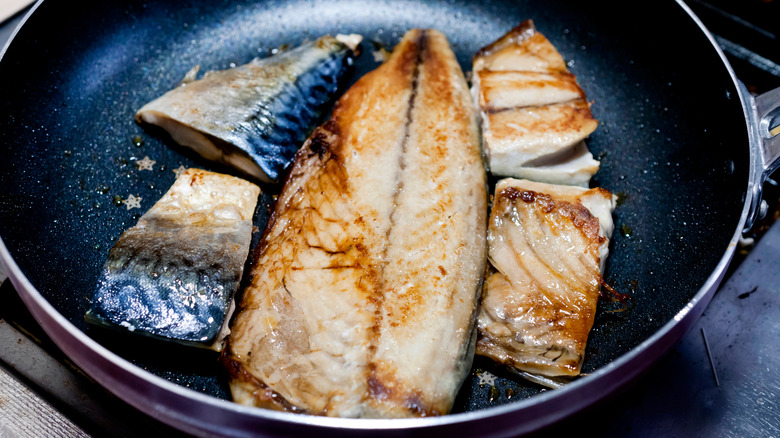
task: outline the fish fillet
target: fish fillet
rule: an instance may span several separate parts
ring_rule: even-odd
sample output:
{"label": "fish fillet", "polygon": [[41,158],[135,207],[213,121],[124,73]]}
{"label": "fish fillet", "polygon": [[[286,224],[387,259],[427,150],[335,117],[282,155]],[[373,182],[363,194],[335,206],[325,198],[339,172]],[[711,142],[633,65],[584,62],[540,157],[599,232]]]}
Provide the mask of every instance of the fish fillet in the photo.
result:
{"label": "fish fillet", "polygon": [[549,40],[535,29],[532,22],[528,20],[476,54],[473,61],[473,92],[481,116],[484,145],[492,174],[529,179],[548,183],[587,186],[593,174],[598,171],[599,165],[582,141],[595,130],[598,123],[593,117],[584,92],[577,83],[575,77],[567,69],[564,60]]}
{"label": "fish fillet", "polygon": [[555,185],[505,178],[497,183],[488,229],[489,273],[485,282],[478,320],[479,338],[477,344],[477,353],[525,372],[546,376],[574,376],[579,374],[589,333],[593,323],[602,280],[601,276],[608,253],[609,242],[614,226],[611,215],[615,205],[615,197],[605,190]]}
{"label": "fish fillet", "polygon": [[252,219],[260,190],[256,185],[236,177],[195,169],[187,169],[176,180],[168,192],[141,217],[136,225],[122,234],[110,251],[86,318],[90,323],[221,351],[224,334],[220,334],[227,319],[234,295],[239,285],[251,243]]}
{"label": "fish fillet", "polygon": [[457,392],[470,367],[474,348],[476,307],[486,260],[486,177],[480,151],[478,128],[467,84],[445,37],[435,30],[410,30],[382,66],[360,79],[339,101],[330,120],[314,132],[297,156],[260,245],[260,251],[252,270],[252,281],[241,300],[223,360],[230,373],[233,399],[241,404],[322,415],[352,417],[408,417],[447,414]]}
{"label": "fish fillet", "polygon": [[166,130],[177,143],[192,149],[206,159],[230,165],[249,176],[265,182],[279,181],[299,148],[335,98],[351,69],[353,59],[360,36],[325,36],[286,52],[263,59],[254,59],[250,63],[227,70],[207,72],[200,80],[187,81],[145,105],[135,115],[137,121],[159,126]]}

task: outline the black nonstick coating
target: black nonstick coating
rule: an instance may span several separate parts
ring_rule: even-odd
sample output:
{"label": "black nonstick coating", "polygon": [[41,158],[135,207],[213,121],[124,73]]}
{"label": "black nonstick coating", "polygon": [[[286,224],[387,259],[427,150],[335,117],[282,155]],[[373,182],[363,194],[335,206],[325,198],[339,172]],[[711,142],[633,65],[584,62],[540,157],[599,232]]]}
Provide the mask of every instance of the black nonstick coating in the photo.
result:
{"label": "black nonstick coating", "polygon": [[[378,65],[373,53],[382,48],[391,49],[411,27],[435,27],[446,34],[465,72],[470,70],[472,54],[527,18],[556,45],[586,93],[600,126],[587,143],[602,165],[592,184],[617,193],[620,201],[614,215],[616,226],[605,278],[617,291],[631,295],[627,306],[602,300],[586,353],[584,373],[599,369],[640,344],[681,311],[703,285],[721,259],[737,227],[747,186],[749,156],[745,122],[734,85],[722,60],[694,22],[676,2],[452,1],[247,1],[47,1],[41,4],[13,41],[0,64],[0,236],[26,277],[63,316],[102,344],[138,366],[175,383],[221,398],[229,398],[224,375],[213,353],[170,347],[88,327],[83,320],[101,267],[114,241],[171,186],[178,166],[232,171],[206,162],[174,145],[160,132],[139,127],[132,118],[137,108],[174,86],[197,63],[202,71],[226,68],[327,33],[359,33],[365,36],[353,81]],[[534,396],[542,389],[509,374],[479,357],[456,402],[455,412],[484,408]],[[266,185],[256,219],[261,230],[278,187]],[[131,195],[142,198],[140,209],[127,209],[121,201]],[[153,170],[141,170],[136,163],[145,157],[155,161]],[[499,376],[493,385],[478,378],[484,370]]]}

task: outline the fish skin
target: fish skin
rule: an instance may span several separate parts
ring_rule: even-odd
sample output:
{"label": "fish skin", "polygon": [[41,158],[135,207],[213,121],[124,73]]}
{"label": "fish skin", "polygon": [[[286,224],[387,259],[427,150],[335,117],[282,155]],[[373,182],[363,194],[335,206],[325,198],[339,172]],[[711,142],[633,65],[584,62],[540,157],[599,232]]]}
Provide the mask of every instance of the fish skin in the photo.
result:
{"label": "fish skin", "polygon": [[336,104],[331,120],[316,130],[298,154],[261,241],[251,280],[238,305],[223,361],[231,375],[230,385],[235,402],[253,406],[331,416],[358,417],[413,417],[448,413],[473,360],[476,308],[486,257],[486,177],[480,151],[477,123],[463,75],[442,33],[418,29],[408,32],[385,63],[359,80]]}
{"label": "fish skin", "polygon": [[616,200],[608,191],[598,188],[592,189],[536,183],[525,180],[505,179],[498,182],[488,229],[488,240],[490,267],[484,286],[478,321],[479,333],[477,353],[522,371],[543,376],[577,376],[580,372],[587,339],[594,320],[604,266],[608,253],[609,242],[614,226],[611,216]]}
{"label": "fish skin", "polygon": [[253,60],[247,64],[226,70],[208,72],[199,80],[187,81],[145,105],[134,116],[138,122],[161,126],[178,143],[194,150],[206,159],[231,165],[245,174],[264,182],[278,182],[300,147],[342,88],[351,71],[355,53],[351,43],[343,43],[335,37],[325,36],[317,40],[267,58]]}
{"label": "fish skin", "polygon": [[100,276],[86,320],[93,324],[219,351],[222,347],[220,332],[227,317],[234,294],[239,286],[251,242],[252,218],[260,191],[256,185],[238,178],[197,169],[187,169],[175,182],[166,194],[132,227],[123,233],[110,251]]}

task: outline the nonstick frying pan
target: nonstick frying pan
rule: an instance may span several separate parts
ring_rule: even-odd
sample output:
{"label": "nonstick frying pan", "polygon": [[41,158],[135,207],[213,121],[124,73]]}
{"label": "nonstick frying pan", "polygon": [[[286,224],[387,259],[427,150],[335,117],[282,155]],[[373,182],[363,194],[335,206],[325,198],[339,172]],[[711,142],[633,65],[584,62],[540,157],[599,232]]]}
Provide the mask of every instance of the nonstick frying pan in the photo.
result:
{"label": "nonstick frying pan", "polygon": [[[43,328],[73,361],[102,385],[137,408],[166,423],[197,435],[348,435],[361,433],[422,435],[445,434],[513,435],[538,429],[594,403],[639,376],[688,329],[705,308],[725,272],[742,230],[760,210],[760,185],[776,166],[779,144],[768,132],[778,121],[778,89],[754,100],[741,86],[710,36],[682,2],[623,3],[619,2],[510,1],[473,2],[458,0],[419,2],[391,0],[373,2],[317,0],[269,1],[231,0],[50,2],[38,2],[4,53],[0,68],[0,152],[0,255],[18,292]],[[394,46],[408,28],[433,27],[445,32],[465,71],[470,70],[472,53],[528,18],[558,47],[587,94],[600,125],[587,143],[602,165],[592,184],[609,189],[621,199],[614,215],[617,227],[605,276],[612,287],[631,296],[626,306],[602,300],[588,346],[583,377],[561,389],[547,392],[478,357],[450,416],[406,420],[367,420],[324,418],[248,408],[230,402],[225,377],[213,354],[144,341],[86,326],[83,317],[110,246],[171,186],[179,166],[231,171],[206,162],[176,146],[160,132],[137,126],[132,115],[141,105],[172,87],[197,63],[204,70],[223,69],[327,33],[359,33],[366,36],[353,80],[378,65],[372,52]],[[261,229],[278,187],[266,185],[256,220]],[[131,195],[141,198],[142,209],[128,209],[121,201]],[[151,170],[141,170],[136,163],[145,157],[156,162]]]}

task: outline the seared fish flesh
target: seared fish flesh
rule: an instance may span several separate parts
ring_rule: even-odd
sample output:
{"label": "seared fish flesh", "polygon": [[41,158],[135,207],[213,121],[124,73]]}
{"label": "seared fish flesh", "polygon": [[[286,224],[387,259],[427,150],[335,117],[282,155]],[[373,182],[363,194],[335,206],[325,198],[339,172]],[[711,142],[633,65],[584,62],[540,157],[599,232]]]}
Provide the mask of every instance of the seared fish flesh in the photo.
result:
{"label": "seared fish flesh", "polygon": [[86,317],[90,323],[190,345],[221,350],[225,333],[221,333],[241,278],[249,250],[252,230],[252,219],[260,190],[256,185],[236,177],[195,169],[188,169],[178,177],[167,193],[131,228],[122,234],[110,251]]}
{"label": "seared fish flesh", "polygon": [[361,38],[354,35],[333,37],[327,36],[274,56],[262,59],[255,59],[247,64],[227,70],[207,72],[200,80],[187,80],[177,87],[142,107],[135,115],[137,121],[159,126],[166,130],[177,143],[192,149],[206,159],[230,165],[249,176],[265,182],[279,181],[299,148],[335,98],[351,69],[356,48]]}
{"label": "seared fish flesh", "polygon": [[587,186],[590,179],[598,170],[599,164],[588,150],[583,140],[596,129],[598,122],[593,118],[585,94],[567,68],[562,56],[547,39],[535,29],[532,22],[528,20],[476,54],[473,61],[473,92],[481,117],[484,144],[491,172],[497,175],[519,177],[547,183]]}
{"label": "seared fish flesh", "polygon": [[486,177],[480,153],[478,126],[464,76],[444,36],[436,30],[409,30],[385,64],[360,79],[338,102],[329,121],[315,131],[298,154],[259,247],[250,285],[243,294],[222,359],[232,376],[230,384],[234,401],[247,405],[321,415],[351,417],[412,417],[447,414],[474,356],[476,306],[486,261]]}
{"label": "seared fish flesh", "polygon": [[577,376],[580,372],[588,335],[593,324],[609,242],[614,226],[611,215],[615,205],[615,197],[606,190],[554,185],[505,178],[497,183],[488,229],[489,272],[483,290],[483,296],[478,319],[479,336],[477,344],[477,353],[524,372],[545,376]]}

